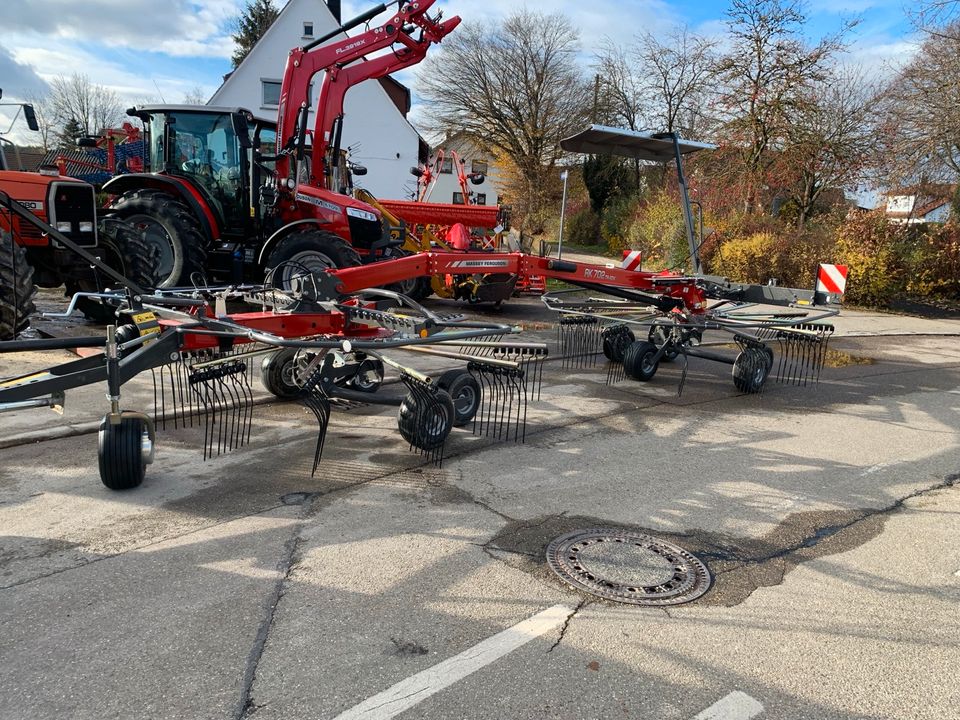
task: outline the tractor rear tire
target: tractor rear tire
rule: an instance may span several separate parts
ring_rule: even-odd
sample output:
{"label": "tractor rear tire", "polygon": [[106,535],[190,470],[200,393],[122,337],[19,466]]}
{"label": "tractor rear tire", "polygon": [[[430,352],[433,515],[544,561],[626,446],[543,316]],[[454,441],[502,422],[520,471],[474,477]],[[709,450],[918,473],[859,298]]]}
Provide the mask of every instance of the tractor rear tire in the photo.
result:
{"label": "tractor rear tire", "polygon": [[[114,217],[102,217],[98,223],[98,255],[103,262],[149,293],[156,287],[160,279],[157,268],[157,248],[147,244],[142,235],[132,224]],[[90,320],[101,323],[111,323],[116,317],[117,307],[98,298],[80,297],[77,302],[78,309]],[[91,278],[67,283],[67,295],[72,296],[76,291],[97,292],[107,287],[118,289],[116,281],[93,270]]]}
{"label": "tractor rear tire", "polygon": [[0,231],[0,340],[12,340],[29,326],[30,316],[37,311],[34,302],[36,287],[33,281],[33,269],[28,262],[25,249],[15,243],[11,234]]}
{"label": "tractor rear tire", "polygon": [[271,253],[267,262],[267,269],[274,272],[273,286],[288,293],[294,289],[294,279],[307,273],[323,272],[326,268],[335,269],[353,267],[361,265],[361,259],[356,250],[340,237],[330,232],[313,228],[294,231],[282,239]]}
{"label": "tractor rear tire", "polygon": [[143,436],[145,432],[145,423],[141,418],[131,417],[124,417],[118,425],[111,424],[108,416],[104,416],[100,425],[98,439],[98,456],[100,477],[104,485],[111,490],[122,490],[131,489],[140,485],[144,479],[146,463],[143,447]]}
{"label": "tractor rear tire", "polygon": [[190,284],[195,272],[202,277],[206,276],[207,249],[209,242],[200,222],[187,205],[171,195],[158,190],[134,190],[124,194],[109,207],[115,216],[132,224],[142,233],[145,243],[156,248],[157,254],[155,258],[157,287],[164,288]]}
{"label": "tractor rear tire", "polygon": [[482,402],[482,390],[480,384],[469,371],[462,369],[453,369],[442,374],[437,381],[437,385],[451,396],[455,412],[453,426],[462,427],[473,420]]}
{"label": "tractor rear tire", "polygon": [[658,351],[657,345],[647,341],[636,341],[629,346],[625,352],[623,362],[625,373],[634,379],[644,382],[651,380],[654,376],[658,368],[659,361],[654,359]]}
{"label": "tractor rear tire", "polygon": [[409,393],[404,399],[398,413],[398,426],[401,436],[412,446],[424,451],[431,451],[442,445],[451,431],[454,423],[455,411],[452,399],[446,391],[438,390],[434,398],[435,402],[428,404],[426,408],[419,407],[422,401],[420,394]]}

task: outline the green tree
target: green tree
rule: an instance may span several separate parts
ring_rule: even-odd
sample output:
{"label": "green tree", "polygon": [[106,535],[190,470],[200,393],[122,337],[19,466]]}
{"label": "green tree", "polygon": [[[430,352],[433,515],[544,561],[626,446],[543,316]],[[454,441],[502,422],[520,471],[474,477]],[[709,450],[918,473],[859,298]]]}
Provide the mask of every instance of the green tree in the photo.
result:
{"label": "green tree", "polygon": [[76,143],[76,138],[88,134],[83,126],[74,116],[65,121],[62,130],[57,135],[57,141],[59,146],[64,147],[75,147]]}
{"label": "green tree", "polygon": [[234,52],[231,59],[234,68],[238,67],[257,42],[266,32],[279,15],[279,11],[273,4],[272,0],[255,0],[251,2],[247,2],[244,13],[236,19],[236,31],[232,36],[237,48]]}

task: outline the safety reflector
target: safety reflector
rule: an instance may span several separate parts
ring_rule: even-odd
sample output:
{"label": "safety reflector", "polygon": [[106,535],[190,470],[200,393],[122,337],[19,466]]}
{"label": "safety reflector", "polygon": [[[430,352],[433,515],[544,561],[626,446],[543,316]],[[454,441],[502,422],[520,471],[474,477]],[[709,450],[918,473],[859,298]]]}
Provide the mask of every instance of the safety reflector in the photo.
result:
{"label": "safety reflector", "polygon": [[642,252],[638,250],[623,250],[623,260],[621,264],[621,269],[632,271],[639,271],[641,268],[642,256]]}
{"label": "safety reflector", "polygon": [[844,265],[820,264],[818,270],[816,288],[817,292],[832,294],[843,294],[845,290],[845,286],[848,273],[848,268]]}

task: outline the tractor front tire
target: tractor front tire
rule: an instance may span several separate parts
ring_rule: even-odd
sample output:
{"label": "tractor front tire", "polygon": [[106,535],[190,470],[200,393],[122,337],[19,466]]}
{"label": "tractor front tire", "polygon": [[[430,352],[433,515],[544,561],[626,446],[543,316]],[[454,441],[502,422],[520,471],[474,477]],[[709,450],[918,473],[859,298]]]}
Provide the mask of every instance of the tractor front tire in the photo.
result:
{"label": "tractor front tire", "polygon": [[[147,292],[152,291],[161,281],[157,267],[158,249],[146,243],[143,236],[132,224],[114,217],[102,217],[98,223],[98,253],[100,260]],[[116,307],[98,298],[80,297],[77,302],[77,307],[91,321],[108,324],[116,318]],[[97,292],[107,287],[120,290],[116,281],[94,270],[90,278],[67,283],[67,295],[71,296],[76,292]]]}
{"label": "tractor front tire", "polygon": [[308,228],[292,232],[280,241],[269,257],[267,264],[268,272],[273,272],[273,286],[287,293],[295,289],[295,279],[306,274],[315,274],[326,270],[359,266],[362,262],[356,250],[340,237],[330,232],[314,228]]}
{"label": "tractor front tire", "polygon": [[111,424],[108,416],[104,416],[100,425],[98,439],[98,456],[100,477],[104,485],[111,490],[127,490],[138,486],[143,482],[147,462],[144,456],[144,435],[146,431],[145,424],[141,418],[131,417],[124,417],[119,424]]}
{"label": "tractor front tire", "polygon": [[0,231],[0,340],[12,340],[29,326],[30,316],[37,311],[34,304],[36,287],[33,281],[33,269],[28,262],[25,249],[15,243],[11,234]]}
{"label": "tractor front tire", "polygon": [[482,390],[480,384],[469,371],[461,369],[453,369],[442,374],[437,381],[437,385],[451,396],[455,412],[453,426],[462,427],[473,420],[482,402]]}
{"label": "tractor front tire", "polygon": [[199,219],[193,213],[188,206],[173,196],[158,190],[134,190],[124,194],[109,207],[115,216],[132,224],[141,233],[145,243],[155,248],[157,254],[154,259],[156,278],[156,287],[163,288],[189,284],[195,273],[206,277],[207,247],[209,243]]}

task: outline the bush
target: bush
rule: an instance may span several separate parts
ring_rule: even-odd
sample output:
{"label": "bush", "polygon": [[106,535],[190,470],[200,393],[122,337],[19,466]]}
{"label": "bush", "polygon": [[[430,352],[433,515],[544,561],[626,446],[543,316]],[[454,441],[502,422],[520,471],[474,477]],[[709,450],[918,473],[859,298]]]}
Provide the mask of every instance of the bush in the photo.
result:
{"label": "bush", "polygon": [[908,230],[905,226],[891,223],[881,209],[869,213],[851,214],[837,230],[837,263],[848,265],[847,289],[845,298],[849,303],[879,306],[885,305],[905,290],[904,275],[904,253],[907,243]]}
{"label": "bush", "polygon": [[626,233],[629,222],[637,207],[637,202],[634,198],[626,197],[619,197],[612,200],[603,210],[600,217],[600,233],[602,238],[606,243],[611,253],[619,255],[621,250],[627,247],[627,240]]}
{"label": "bush", "polygon": [[[676,267],[684,264],[689,255],[683,220],[682,209],[677,199],[665,191],[660,191],[639,204],[626,231],[626,243],[622,249],[642,250],[645,266],[648,262],[651,267]],[[611,247],[618,255],[620,250]]]}
{"label": "bush", "polygon": [[594,245],[599,244],[601,239],[600,226],[600,219],[597,214],[592,211],[590,207],[586,207],[575,214],[566,221],[564,242],[568,242],[577,245]]}
{"label": "bush", "polygon": [[951,299],[960,299],[960,224],[951,222],[945,225],[934,225],[924,229],[921,235],[913,242],[906,269],[907,276],[906,287],[907,293]]}

